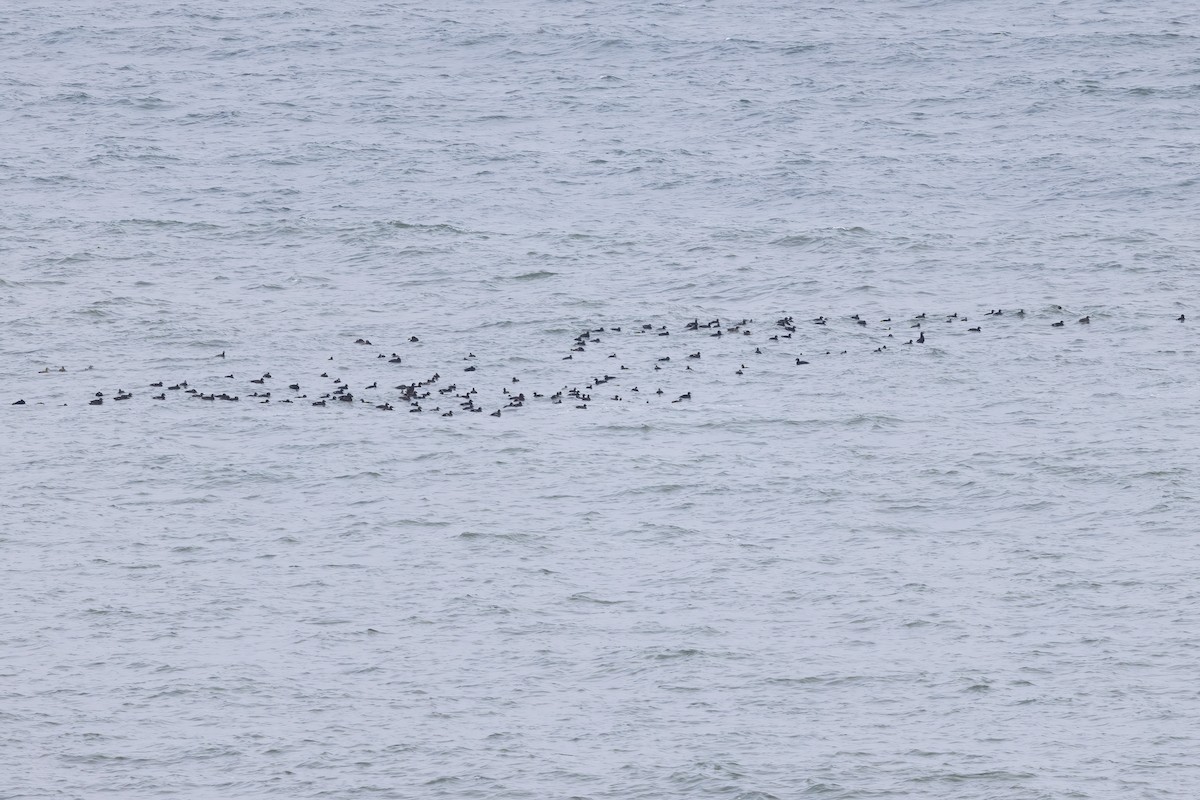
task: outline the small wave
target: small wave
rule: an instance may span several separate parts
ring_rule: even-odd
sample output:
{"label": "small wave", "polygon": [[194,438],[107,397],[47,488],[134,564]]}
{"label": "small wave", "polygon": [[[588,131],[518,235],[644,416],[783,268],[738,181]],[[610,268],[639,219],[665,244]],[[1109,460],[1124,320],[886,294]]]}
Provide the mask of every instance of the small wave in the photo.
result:
{"label": "small wave", "polygon": [[447,233],[459,235],[468,235],[470,232],[446,223],[434,224],[430,224],[408,223],[396,220],[388,223],[393,228],[404,230],[410,230],[433,233]]}
{"label": "small wave", "polygon": [[792,234],[772,240],[771,244],[780,246],[804,249],[816,249],[827,244],[831,244],[843,237],[856,237],[870,235],[871,231],[859,226],[825,229],[820,231],[802,234]]}
{"label": "small wave", "polygon": [[575,602],[589,603],[599,605],[606,606],[623,604],[626,601],[614,600],[606,600],[593,597],[586,593],[577,593],[570,596],[568,600]]}
{"label": "small wave", "polygon": [[1030,773],[1017,773],[1001,770],[996,770],[976,773],[944,773],[917,777],[910,779],[912,782],[921,783],[940,781],[959,782],[974,780],[999,780],[1008,781],[1028,779],[1035,776]]}

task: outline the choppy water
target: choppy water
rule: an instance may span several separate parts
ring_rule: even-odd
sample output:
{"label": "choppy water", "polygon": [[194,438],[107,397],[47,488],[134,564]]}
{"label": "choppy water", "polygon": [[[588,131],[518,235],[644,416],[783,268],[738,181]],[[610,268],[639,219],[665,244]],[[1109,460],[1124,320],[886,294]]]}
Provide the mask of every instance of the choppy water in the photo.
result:
{"label": "choppy water", "polygon": [[[513,3],[176,4],[6,4],[0,22],[0,797],[1190,798],[1197,790],[1197,541],[1200,417],[1196,410],[1197,325],[1199,18],[1190,3],[929,3]],[[151,400],[150,382],[183,382],[240,401]],[[471,414],[433,389],[477,383],[488,413]],[[441,374],[419,415],[390,387]],[[746,338],[682,330],[711,318],[754,321]],[[338,376],[369,403],[309,405]],[[495,418],[507,390],[548,395]],[[548,396],[572,385],[594,395],[586,410]],[[599,341],[572,355],[573,336],[603,327]],[[798,319],[792,340],[770,341],[784,315]],[[310,397],[284,406],[292,380]]]}

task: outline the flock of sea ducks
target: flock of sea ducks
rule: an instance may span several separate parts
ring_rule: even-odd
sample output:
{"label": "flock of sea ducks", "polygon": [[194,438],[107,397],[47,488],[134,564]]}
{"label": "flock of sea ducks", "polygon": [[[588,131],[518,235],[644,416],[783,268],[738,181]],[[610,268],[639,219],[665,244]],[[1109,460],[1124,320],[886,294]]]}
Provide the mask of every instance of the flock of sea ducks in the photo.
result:
{"label": "flock of sea ducks", "polygon": [[[238,394],[193,386],[187,379],[174,382],[156,381],[137,394],[122,388],[113,392],[95,391],[86,401],[91,407],[123,402],[139,396],[162,402],[177,397],[212,402],[252,402],[260,404],[306,404],[316,407],[367,407],[382,411],[404,410],[410,413],[431,413],[446,417],[477,413],[498,417],[534,402],[569,404],[582,411],[597,401],[661,400],[666,394],[661,387],[643,389],[634,378],[635,370],[621,363],[617,351],[601,356],[616,374],[592,375],[575,386],[565,385],[551,393],[525,392],[518,377],[512,376],[493,403],[485,404],[473,380],[480,375],[480,360],[468,351],[446,377],[436,371],[421,378],[381,387],[378,380],[357,388],[327,368],[303,380],[277,381],[270,371],[255,376]],[[667,351],[681,335],[694,339],[683,352],[654,356],[651,363],[640,361],[636,372],[644,377],[648,366],[651,380],[662,370],[692,371],[692,365],[703,359],[704,346],[694,350],[696,336],[738,343],[732,348],[748,362],[792,340],[802,325],[821,327],[838,326],[850,331],[868,329],[877,336],[875,354],[894,347],[923,346],[934,323],[967,324],[966,334],[983,333],[983,322],[970,325],[969,319],[956,313],[934,316],[923,313],[903,319],[882,318],[874,327],[858,313],[838,320],[821,316],[799,322],[790,315],[762,326],[749,319],[734,321],[692,319],[674,332],[666,325],[644,324],[590,328],[575,335],[562,361],[584,360],[592,345],[602,345],[608,351],[615,336],[677,337],[659,344],[658,351]],[[981,316],[986,318],[1002,317],[1025,319],[1026,311],[994,309]],[[375,359],[401,369],[406,359],[394,352],[376,354]],[[802,352],[788,350],[796,368],[810,364]],[[669,397],[671,403],[684,403],[692,399],[691,391]],[[41,374],[66,373],[66,367],[42,368]],[[208,380],[238,381],[233,372]],[[742,362],[732,373],[740,377],[750,368]],[[373,348],[372,341],[359,337],[353,344]],[[1066,318],[1049,323],[1053,329],[1068,326]],[[1074,324],[1090,325],[1091,315],[1079,317]],[[1056,317],[1067,312],[1060,306],[1049,307]],[[816,351],[808,356],[835,355],[833,350]],[[10,404],[16,406],[28,405],[24,397]],[[416,335],[408,337],[408,344],[420,344]],[[213,358],[226,359],[225,350]],[[1174,319],[1185,323],[1184,313]]]}

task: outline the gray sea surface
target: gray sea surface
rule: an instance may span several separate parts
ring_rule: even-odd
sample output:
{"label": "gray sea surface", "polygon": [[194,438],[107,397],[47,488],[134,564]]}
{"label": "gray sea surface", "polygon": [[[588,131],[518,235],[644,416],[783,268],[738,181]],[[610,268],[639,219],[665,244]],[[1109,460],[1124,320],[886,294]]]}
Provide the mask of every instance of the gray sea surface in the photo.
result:
{"label": "gray sea surface", "polygon": [[0,14],[0,798],[904,798],[1187,798],[1200,797],[1200,417],[1197,379],[1200,272],[1200,16],[1194,3],[1081,0],[604,3],[566,0],[487,2],[13,2]]}

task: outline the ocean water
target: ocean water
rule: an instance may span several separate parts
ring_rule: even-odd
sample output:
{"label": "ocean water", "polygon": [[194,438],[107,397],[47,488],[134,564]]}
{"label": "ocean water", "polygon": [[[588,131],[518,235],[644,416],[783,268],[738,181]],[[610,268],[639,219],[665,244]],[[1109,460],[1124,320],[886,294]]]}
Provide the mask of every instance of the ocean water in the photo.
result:
{"label": "ocean water", "polygon": [[131,3],[5,4],[0,19],[0,798],[1033,798],[1194,798],[1200,786],[1200,699],[1194,689],[1200,620],[1198,337],[1200,13],[1183,2],[637,3],[515,0],[509,3]]}

